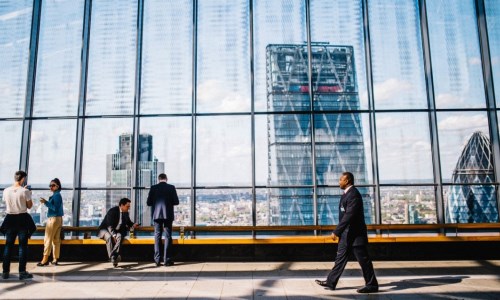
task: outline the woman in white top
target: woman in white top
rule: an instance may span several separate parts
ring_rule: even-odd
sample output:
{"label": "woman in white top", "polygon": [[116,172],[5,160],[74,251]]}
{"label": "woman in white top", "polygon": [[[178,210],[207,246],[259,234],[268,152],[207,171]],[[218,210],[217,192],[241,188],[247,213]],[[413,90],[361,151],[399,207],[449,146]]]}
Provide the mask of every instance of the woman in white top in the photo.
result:
{"label": "woman in white top", "polygon": [[27,245],[30,235],[37,229],[30,215],[28,214],[27,209],[31,208],[33,204],[31,198],[31,191],[24,186],[27,177],[27,173],[23,171],[17,171],[15,174],[15,180],[14,184],[3,191],[3,200],[5,201],[7,214],[0,228],[0,231],[6,235],[6,241],[3,256],[3,268],[2,279],[9,279],[11,256],[11,250],[17,237],[19,240],[19,280],[32,278],[34,276],[26,271],[27,257]]}

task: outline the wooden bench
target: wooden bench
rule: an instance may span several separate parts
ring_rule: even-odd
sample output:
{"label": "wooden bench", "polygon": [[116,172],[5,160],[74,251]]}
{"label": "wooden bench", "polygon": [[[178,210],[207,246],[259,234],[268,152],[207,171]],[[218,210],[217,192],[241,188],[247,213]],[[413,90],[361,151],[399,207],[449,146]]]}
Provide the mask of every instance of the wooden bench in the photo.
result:
{"label": "wooden bench", "polygon": [[[323,244],[334,243],[330,237],[330,233],[336,228],[332,225],[324,226],[316,226],[182,226],[177,226],[172,229],[178,236],[172,242],[177,245],[242,244]],[[367,225],[370,243],[407,243],[436,242],[467,242],[500,241],[500,223],[482,223],[480,224],[387,224]],[[97,227],[79,227],[63,226],[63,232],[71,232],[71,237],[67,237],[61,242],[65,245],[97,245],[104,244],[103,240],[96,238]],[[154,245],[154,240],[152,236],[144,237],[141,233],[151,233],[155,230],[151,225],[136,229],[135,234],[140,237],[124,239],[124,245]],[[29,245],[43,245],[43,236],[38,236],[29,240]],[[46,229],[38,226],[37,231],[42,232]],[[0,239],[0,244],[5,244],[5,239]],[[182,230],[185,238],[179,238]]]}

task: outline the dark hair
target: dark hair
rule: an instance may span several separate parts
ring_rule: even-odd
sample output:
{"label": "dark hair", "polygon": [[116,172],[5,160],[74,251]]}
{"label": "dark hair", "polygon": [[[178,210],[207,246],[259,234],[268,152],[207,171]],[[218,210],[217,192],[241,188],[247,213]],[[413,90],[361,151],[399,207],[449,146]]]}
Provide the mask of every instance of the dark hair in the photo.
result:
{"label": "dark hair", "polygon": [[27,173],[21,170],[20,170],[16,172],[14,178],[16,182],[20,182],[22,179],[27,177]]}
{"label": "dark hair", "polygon": [[166,180],[167,179],[167,175],[164,173],[162,173],[158,175],[158,179],[161,180]]}
{"label": "dark hair", "polygon": [[62,188],[60,180],[57,178],[55,178],[50,181],[53,182],[58,186],[58,189],[56,190],[60,191]]}
{"label": "dark hair", "polygon": [[343,172],[342,174],[344,177],[345,175],[347,179],[349,184],[354,185],[354,175],[350,172]]}
{"label": "dark hair", "polygon": [[120,206],[126,205],[126,204],[131,202],[131,200],[127,198],[122,198],[121,200],[120,198],[119,205]]}

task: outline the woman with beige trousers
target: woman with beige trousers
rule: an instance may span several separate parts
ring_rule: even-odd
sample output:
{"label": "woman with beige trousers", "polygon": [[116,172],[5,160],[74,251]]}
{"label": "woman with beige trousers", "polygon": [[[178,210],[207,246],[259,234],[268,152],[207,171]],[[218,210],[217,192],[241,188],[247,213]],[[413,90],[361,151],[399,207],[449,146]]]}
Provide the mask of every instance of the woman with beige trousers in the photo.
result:
{"label": "woman with beige trousers", "polygon": [[54,178],[50,183],[49,187],[53,194],[48,200],[41,198],[40,202],[44,204],[48,208],[47,217],[48,217],[45,230],[43,258],[42,261],[37,264],[37,266],[47,266],[49,263],[49,256],[53,250],[53,257],[52,264],[57,265],[59,260],[61,239],[60,238],[62,226],[63,206],[62,198],[60,194],[61,188],[61,184],[59,178]]}

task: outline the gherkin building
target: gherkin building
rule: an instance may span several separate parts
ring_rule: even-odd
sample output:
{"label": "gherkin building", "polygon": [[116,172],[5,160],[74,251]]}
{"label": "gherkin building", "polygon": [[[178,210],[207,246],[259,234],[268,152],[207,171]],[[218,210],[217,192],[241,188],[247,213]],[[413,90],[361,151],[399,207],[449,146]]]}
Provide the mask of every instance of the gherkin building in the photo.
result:
{"label": "gherkin building", "polygon": [[494,185],[493,158],[488,137],[481,132],[475,132],[468,141],[460,156],[452,176],[452,182],[457,185],[451,186],[446,211],[447,223],[481,223],[498,222],[498,209],[496,199],[496,194]]}

